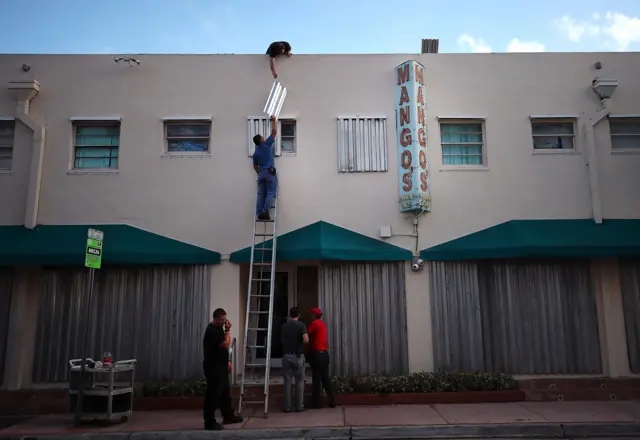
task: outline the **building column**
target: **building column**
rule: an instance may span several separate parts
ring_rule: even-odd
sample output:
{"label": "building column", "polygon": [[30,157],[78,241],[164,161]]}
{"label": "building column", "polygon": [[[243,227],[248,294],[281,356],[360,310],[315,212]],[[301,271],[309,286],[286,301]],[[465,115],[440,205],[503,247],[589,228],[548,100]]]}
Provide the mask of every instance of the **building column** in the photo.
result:
{"label": "building column", "polygon": [[407,319],[409,366],[410,372],[434,372],[434,356],[432,330],[430,284],[428,268],[428,264],[424,264],[424,269],[419,272],[413,272],[411,268],[411,262],[406,262],[405,267],[405,279]]}
{"label": "building column", "polygon": [[40,294],[41,272],[40,267],[20,267],[14,269],[9,317],[4,380],[2,388],[10,390],[27,389],[32,385],[32,377],[37,331]]}
{"label": "building column", "polygon": [[592,261],[592,269],[594,274],[598,320],[603,371],[606,376],[613,377],[622,377],[631,375],[629,363],[620,277],[618,261],[614,259],[602,259]]}
{"label": "building column", "polygon": [[229,260],[222,260],[220,264],[212,266],[212,279],[209,320],[211,320],[213,311],[218,308],[223,308],[227,313],[227,318],[232,322],[231,338],[237,338],[237,346],[240,346],[243,335],[243,323],[240,317],[240,266],[229,262]]}

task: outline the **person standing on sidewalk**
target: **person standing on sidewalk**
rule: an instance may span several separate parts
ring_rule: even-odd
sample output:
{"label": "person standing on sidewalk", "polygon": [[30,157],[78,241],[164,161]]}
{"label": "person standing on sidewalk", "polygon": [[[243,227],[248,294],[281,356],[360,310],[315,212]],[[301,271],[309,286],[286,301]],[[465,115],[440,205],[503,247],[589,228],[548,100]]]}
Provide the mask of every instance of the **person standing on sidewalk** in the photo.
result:
{"label": "person standing on sidewalk", "polygon": [[324,388],[329,400],[329,405],[331,408],[335,407],[335,401],[332,386],[331,378],[329,375],[329,366],[330,360],[328,351],[327,336],[327,331],[325,323],[321,320],[322,312],[319,308],[314,308],[309,311],[311,318],[311,323],[308,329],[309,341],[309,360],[312,371],[312,395],[314,408],[322,408],[322,388]]}
{"label": "person standing on sidewalk", "polygon": [[232,408],[229,377],[232,365],[229,361],[230,331],[232,324],[226,317],[226,313],[223,309],[219,308],[213,312],[213,321],[207,326],[203,340],[204,357],[203,362],[203,368],[207,383],[203,410],[205,430],[223,430],[223,425],[216,422],[215,417],[215,410],[220,408],[224,424],[235,424],[243,421],[242,417],[235,414]]}
{"label": "person standing on sidewalk", "polygon": [[292,380],[295,379],[296,386],[295,403],[294,411],[299,412],[304,411],[304,390],[305,368],[305,357],[303,353],[304,345],[309,343],[309,339],[306,326],[303,322],[299,320],[300,314],[298,307],[292,307],[289,312],[290,320],[283,325],[281,329],[281,339],[283,350],[282,366],[284,377],[284,412],[287,413],[292,410],[291,394],[292,390]]}

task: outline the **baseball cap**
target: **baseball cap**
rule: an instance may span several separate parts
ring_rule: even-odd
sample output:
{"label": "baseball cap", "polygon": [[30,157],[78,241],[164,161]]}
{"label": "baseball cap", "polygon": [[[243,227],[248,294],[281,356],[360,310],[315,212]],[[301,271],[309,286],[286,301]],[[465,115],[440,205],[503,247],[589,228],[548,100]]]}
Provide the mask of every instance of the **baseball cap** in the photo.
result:
{"label": "baseball cap", "polygon": [[322,316],[322,310],[316,307],[309,310],[309,313],[313,314],[317,316]]}

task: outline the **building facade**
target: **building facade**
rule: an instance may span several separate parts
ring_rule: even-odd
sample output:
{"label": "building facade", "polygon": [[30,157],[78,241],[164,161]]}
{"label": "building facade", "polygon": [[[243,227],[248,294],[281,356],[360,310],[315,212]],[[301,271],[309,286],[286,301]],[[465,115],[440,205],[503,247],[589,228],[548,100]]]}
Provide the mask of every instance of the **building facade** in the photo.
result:
{"label": "building facade", "polygon": [[[640,371],[640,53],[543,53],[539,54],[456,54],[298,55],[281,62],[280,79],[289,91],[280,117],[276,164],[279,173],[278,246],[274,327],[284,320],[289,306],[322,307],[329,327],[333,374],[367,373],[398,374],[413,371],[498,371],[521,375],[571,374],[629,376]],[[250,158],[252,135],[269,130],[262,109],[273,81],[264,55],[139,55],[140,64],[117,63],[107,55],[1,55],[0,60],[0,367],[3,388],[25,388],[66,381],[68,360],[79,356],[87,319],[92,356],[109,350],[117,358],[138,358],[140,379],[182,379],[200,376],[201,333],[215,307],[226,308],[241,347],[256,181]],[[103,266],[97,273],[91,313],[86,315],[87,270],[83,267],[87,227],[105,231]],[[602,93],[613,96],[603,102],[593,89],[595,78],[603,79]]]}

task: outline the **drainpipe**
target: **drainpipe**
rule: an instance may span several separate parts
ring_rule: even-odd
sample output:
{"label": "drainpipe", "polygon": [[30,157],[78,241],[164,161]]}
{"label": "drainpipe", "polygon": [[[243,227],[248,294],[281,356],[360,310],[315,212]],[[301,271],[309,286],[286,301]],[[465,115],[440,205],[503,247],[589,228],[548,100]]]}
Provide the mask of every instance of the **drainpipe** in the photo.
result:
{"label": "drainpipe", "polygon": [[415,238],[415,244],[413,254],[415,258],[419,258],[419,217],[423,215],[426,211],[422,209],[419,213],[412,217],[406,217],[406,219],[411,220],[413,225],[413,233],[409,234],[405,234],[393,233],[392,236],[398,236],[411,237]]}
{"label": "drainpipe", "polygon": [[586,154],[586,160],[588,169],[589,185],[592,209],[592,217],[596,224],[602,224],[602,206],[599,188],[599,179],[597,165],[597,160],[596,147],[594,135],[594,127],[611,113],[606,110],[606,104],[604,101],[602,107],[585,115],[588,120],[584,125]]}
{"label": "drainpipe", "polygon": [[41,125],[29,116],[31,100],[37,95],[40,90],[39,83],[35,80],[30,81],[9,81],[9,89],[13,94],[16,104],[16,119],[29,128],[33,132],[32,145],[32,154],[27,195],[24,224],[26,228],[32,229],[37,225],[42,173],[44,149],[46,134],[45,126]]}

